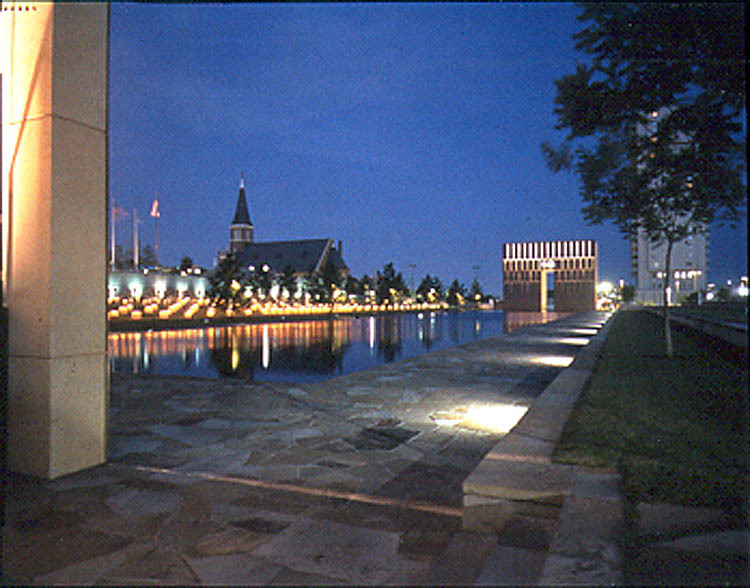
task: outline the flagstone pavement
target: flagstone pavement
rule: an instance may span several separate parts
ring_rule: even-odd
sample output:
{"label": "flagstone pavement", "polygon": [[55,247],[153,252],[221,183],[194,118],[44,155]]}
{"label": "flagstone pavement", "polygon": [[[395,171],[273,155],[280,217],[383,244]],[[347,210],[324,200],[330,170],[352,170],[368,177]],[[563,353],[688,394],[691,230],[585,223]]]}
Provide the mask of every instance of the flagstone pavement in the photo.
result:
{"label": "flagstone pavement", "polygon": [[462,531],[462,483],[490,449],[514,426],[525,410],[595,334],[604,314],[591,312],[578,315],[315,384],[301,385],[167,377],[112,376],[109,424],[109,461],[104,465],[48,482],[17,475],[6,480],[6,514],[3,535],[4,583],[100,585],[323,584],[474,584],[498,540],[494,534]]}

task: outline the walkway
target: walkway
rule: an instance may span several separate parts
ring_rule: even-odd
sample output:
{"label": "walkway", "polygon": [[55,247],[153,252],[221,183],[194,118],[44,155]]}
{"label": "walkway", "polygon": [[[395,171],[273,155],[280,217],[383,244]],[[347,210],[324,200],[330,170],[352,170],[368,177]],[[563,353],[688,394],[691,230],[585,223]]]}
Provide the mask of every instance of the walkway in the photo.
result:
{"label": "walkway", "polygon": [[[5,581],[51,584],[472,584],[482,580],[497,542],[497,534],[463,531],[462,483],[598,329],[603,313],[587,313],[544,325],[526,327],[506,336],[472,343],[312,385],[298,386],[172,378],[112,377],[109,464],[51,482],[16,477],[9,481],[3,551]],[[556,525],[552,520],[542,540],[549,544]]]}

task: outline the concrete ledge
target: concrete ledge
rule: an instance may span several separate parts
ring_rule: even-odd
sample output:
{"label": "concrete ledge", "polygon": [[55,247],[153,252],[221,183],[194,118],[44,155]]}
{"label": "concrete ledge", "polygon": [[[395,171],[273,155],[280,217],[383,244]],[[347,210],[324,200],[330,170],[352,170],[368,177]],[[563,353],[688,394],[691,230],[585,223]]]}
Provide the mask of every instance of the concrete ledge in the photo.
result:
{"label": "concrete ledge", "polygon": [[[670,312],[670,321],[689,327],[732,344],[746,350],[748,349],[748,339],[747,326],[745,325],[717,321],[695,317],[690,317],[682,315],[677,312]],[[652,308],[644,307],[645,309],[654,314],[662,315],[662,310]]]}
{"label": "concrete ledge", "polygon": [[493,459],[484,459],[465,481],[463,485],[464,494],[485,497],[500,498],[517,501],[528,501],[560,505],[569,489],[574,466]]}
{"label": "concrete ledge", "polygon": [[551,463],[551,458],[564,426],[584,387],[599,356],[611,324],[609,320],[594,323],[600,330],[577,355],[572,364],[561,372],[535,401],[521,420],[484,458],[463,483],[464,503],[464,530],[500,530],[510,516],[519,510],[515,502],[528,502],[559,507],[569,493],[574,467]]}
{"label": "concrete ledge", "polygon": [[[552,463],[552,456],[565,424],[588,380],[604,345],[611,322],[597,324],[599,331],[578,354],[572,364],[561,372],[535,401],[522,419],[484,458],[463,483],[463,525],[465,530],[498,533],[499,543],[479,577],[477,584],[601,585],[622,583],[619,542],[622,524],[622,504],[618,473],[589,471],[577,466]],[[551,539],[547,545],[503,544],[502,535],[511,534],[512,521],[528,517],[532,527],[548,529]]]}

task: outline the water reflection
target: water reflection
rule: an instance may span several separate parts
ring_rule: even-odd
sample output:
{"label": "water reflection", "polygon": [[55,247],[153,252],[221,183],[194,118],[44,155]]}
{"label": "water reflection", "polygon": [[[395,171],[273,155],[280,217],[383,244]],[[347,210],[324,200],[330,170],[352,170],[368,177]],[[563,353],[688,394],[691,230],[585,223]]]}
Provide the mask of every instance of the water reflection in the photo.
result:
{"label": "water reflection", "polygon": [[527,326],[547,323],[570,316],[575,313],[569,312],[532,312],[514,311],[505,313],[505,332],[509,333],[517,329]]}
{"label": "water reflection", "polygon": [[146,373],[231,378],[250,380],[302,382],[317,381],[417,355],[429,351],[502,334],[504,330],[503,311],[468,311],[464,312],[432,312],[355,317],[334,317],[323,319],[136,333],[111,333],[109,337],[110,360],[112,372]]}

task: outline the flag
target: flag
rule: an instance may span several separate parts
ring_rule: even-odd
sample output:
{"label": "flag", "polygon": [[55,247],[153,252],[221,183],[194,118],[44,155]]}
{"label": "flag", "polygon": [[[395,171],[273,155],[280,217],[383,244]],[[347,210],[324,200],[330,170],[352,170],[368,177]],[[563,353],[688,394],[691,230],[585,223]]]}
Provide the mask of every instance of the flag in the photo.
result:
{"label": "flag", "polygon": [[149,215],[155,218],[159,218],[160,216],[159,207],[159,203],[157,198],[155,198]]}
{"label": "flag", "polygon": [[123,219],[128,217],[129,213],[123,208],[115,205],[114,208],[114,217],[116,220],[119,219]]}

